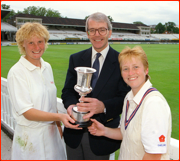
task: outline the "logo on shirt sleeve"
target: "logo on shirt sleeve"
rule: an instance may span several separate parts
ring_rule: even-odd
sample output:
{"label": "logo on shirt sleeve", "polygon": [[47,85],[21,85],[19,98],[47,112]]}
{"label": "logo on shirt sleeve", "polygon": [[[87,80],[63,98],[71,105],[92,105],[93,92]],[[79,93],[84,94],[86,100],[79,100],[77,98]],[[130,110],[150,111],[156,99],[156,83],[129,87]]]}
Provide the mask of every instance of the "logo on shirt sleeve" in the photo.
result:
{"label": "logo on shirt sleeve", "polygon": [[159,143],[158,146],[162,146],[160,147],[166,146],[165,140],[165,136],[163,135],[162,134],[159,138],[160,145]]}
{"label": "logo on shirt sleeve", "polygon": [[162,134],[159,138],[160,143],[161,142],[165,142],[165,136],[163,135]]}
{"label": "logo on shirt sleeve", "polygon": [[54,84],[53,80],[52,82],[51,80],[51,84]]}

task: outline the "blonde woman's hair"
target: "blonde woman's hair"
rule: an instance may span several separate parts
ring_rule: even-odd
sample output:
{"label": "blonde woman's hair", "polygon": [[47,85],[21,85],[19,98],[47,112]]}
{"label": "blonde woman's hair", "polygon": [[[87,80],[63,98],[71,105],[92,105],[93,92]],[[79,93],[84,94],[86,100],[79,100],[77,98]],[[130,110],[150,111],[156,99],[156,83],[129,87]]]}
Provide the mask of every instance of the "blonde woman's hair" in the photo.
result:
{"label": "blonde woman's hair", "polygon": [[[126,47],[126,48],[122,50],[118,57],[118,58],[120,65],[120,69],[122,72],[122,67],[121,65],[123,60],[127,59],[131,59],[132,57],[136,57],[140,59],[142,62],[146,71],[147,68],[149,68],[149,65],[147,56],[143,49],[139,46],[135,46],[135,47],[131,49],[130,47]],[[146,78],[146,80],[150,79],[150,77],[147,73]]]}
{"label": "blonde woman's hair", "polygon": [[20,54],[26,55],[24,54],[26,54],[25,49],[23,46],[24,40],[27,39],[32,38],[30,37],[36,36],[42,38],[44,38],[45,42],[45,48],[46,50],[48,46],[48,42],[50,35],[49,37],[49,33],[46,27],[40,24],[41,23],[34,22],[32,23],[28,22],[24,24],[23,24],[20,29],[16,32],[16,41],[18,45],[19,51],[20,49]]}

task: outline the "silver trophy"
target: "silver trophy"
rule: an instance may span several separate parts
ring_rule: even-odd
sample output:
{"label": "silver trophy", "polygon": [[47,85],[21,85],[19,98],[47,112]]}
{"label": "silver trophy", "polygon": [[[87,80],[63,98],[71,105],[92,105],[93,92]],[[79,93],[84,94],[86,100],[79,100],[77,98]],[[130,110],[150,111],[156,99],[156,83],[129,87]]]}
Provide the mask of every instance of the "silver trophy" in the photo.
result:
{"label": "silver trophy", "polygon": [[[84,96],[85,96],[92,91],[92,87],[90,86],[91,82],[92,75],[95,71],[96,73],[96,69],[87,67],[76,67],[75,69],[77,72],[77,83],[74,87],[75,91],[77,91],[81,97]],[[78,111],[77,105],[76,107],[75,105],[72,109],[72,117],[75,121],[75,124],[79,124],[79,127],[87,127],[91,125],[91,121],[88,119],[83,119],[83,116],[89,113],[89,111]]]}

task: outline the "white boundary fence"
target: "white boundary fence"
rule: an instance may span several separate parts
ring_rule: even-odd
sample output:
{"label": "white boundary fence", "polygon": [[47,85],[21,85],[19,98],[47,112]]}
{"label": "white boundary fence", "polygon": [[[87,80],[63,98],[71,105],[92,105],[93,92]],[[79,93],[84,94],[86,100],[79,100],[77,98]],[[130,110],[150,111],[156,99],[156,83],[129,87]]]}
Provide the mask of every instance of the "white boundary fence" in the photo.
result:
{"label": "white boundary fence", "polygon": [[[12,115],[11,107],[11,103],[10,101],[8,92],[7,87],[7,79],[1,77],[1,122],[7,130],[8,131],[12,134],[14,133],[14,130],[16,125],[16,121],[14,119]],[[179,160],[179,140],[172,138],[171,137],[170,146],[170,159],[177,160]],[[66,111],[63,104],[62,105],[62,100],[59,98],[57,98],[57,102],[58,112],[61,113],[66,113]],[[113,152],[110,157],[110,160],[114,160],[115,156],[115,155]]]}

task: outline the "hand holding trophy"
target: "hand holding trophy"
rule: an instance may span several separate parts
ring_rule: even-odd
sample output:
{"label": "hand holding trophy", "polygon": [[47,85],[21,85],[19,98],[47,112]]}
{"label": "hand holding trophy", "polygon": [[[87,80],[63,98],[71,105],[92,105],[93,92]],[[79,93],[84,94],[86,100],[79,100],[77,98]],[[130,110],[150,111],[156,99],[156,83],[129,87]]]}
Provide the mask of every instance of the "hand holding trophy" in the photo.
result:
{"label": "hand holding trophy", "polygon": [[[90,86],[91,82],[92,75],[95,71],[96,73],[96,69],[87,67],[76,67],[75,69],[77,72],[77,83],[74,87],[75,91],[77,91],[81,97],[84,96],[85,96],[92,91],[92,87]],[[83,116],[87,114],[88,113],[90,112],[88,111],[78,111],[77,105],[76,107],[75,105],[72,109],[72,117],[75,121],[75,124],[79,124],[79,127],[87,127],[91,125],[91,121],[88,119],[83,119]]]}

